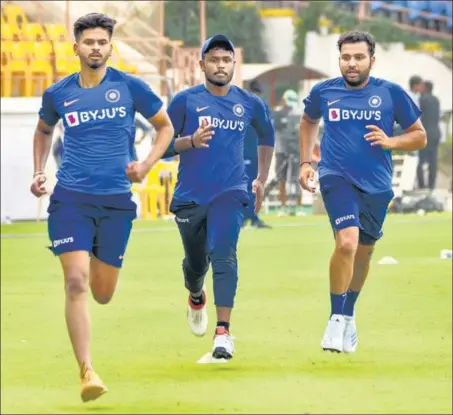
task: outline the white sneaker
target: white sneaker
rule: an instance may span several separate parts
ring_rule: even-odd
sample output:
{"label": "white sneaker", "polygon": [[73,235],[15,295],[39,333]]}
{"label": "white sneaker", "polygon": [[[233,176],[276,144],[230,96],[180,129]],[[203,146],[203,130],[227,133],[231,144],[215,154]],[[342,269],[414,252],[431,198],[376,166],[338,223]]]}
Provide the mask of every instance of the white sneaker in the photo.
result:
{"label": "white sneaker", "polygon": [[214,342],[212,354],[212,357],[216,359],[226,359],[228,360],[232,358],[235,351],[234,342],[234,337],[230,335],[226,329],[222,327],[218,327],[214,336]]}
{"label": "white sneaker", "polygon": [[345,324],[345,319],[343,315],[333,314],[327,324],[322,341],[321,342],[321,347],[325,350],[333,351],[338,353],[343,351],[343,339]]}
{"label": "white sneaker", "polygon": [[343,351],[346,353],[353,353],[357,350],[358,339],[356,326],[354,317],[345,316],[345,325],[344,330]]}
{"label": "white sneaker", "polygon": [[204,304],[200,305],[194,305],[191,300],[190,295],[189,296],[187,312],[187,318],[190,328],[194,335],[199,336],[203,336],[207,333],[208,325],[208,315],[206,309],[206,303],[207,303],[205,290],[203,288],[203,294],[205,299]]}

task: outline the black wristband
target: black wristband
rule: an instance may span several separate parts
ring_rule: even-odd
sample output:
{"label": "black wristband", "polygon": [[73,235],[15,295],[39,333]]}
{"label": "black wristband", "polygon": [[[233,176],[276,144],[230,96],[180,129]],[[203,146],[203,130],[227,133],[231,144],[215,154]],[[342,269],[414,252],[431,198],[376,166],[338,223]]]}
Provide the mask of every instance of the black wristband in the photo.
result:
{"label": "black wristband", "polygon": [[311,162],[305,161],[300,163],[300,167],[304,165],[304,164],[308,164],[311,165]]}
{"label": "black wristband", "polygon": [[192,148],[196,148],[194,144],[193,138],[193,134],[190,138],[190,140]]}

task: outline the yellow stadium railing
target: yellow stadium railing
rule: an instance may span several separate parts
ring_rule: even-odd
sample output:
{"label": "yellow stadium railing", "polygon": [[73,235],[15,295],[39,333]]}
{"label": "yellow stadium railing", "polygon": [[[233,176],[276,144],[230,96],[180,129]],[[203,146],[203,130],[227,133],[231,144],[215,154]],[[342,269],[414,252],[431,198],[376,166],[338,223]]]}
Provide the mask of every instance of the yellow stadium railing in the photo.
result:
{"label": "yellow stadium railing", "polygon": [[166,218],[171,216],[169,209],[173,192],[176,184],[178,166],[178,162],[174,161],[168,162],[160,161],[151,170],[143,183],[134,185],[131,191],[139,196],[140,204],[140,216],[142,219],[155,220],[159,218]]}

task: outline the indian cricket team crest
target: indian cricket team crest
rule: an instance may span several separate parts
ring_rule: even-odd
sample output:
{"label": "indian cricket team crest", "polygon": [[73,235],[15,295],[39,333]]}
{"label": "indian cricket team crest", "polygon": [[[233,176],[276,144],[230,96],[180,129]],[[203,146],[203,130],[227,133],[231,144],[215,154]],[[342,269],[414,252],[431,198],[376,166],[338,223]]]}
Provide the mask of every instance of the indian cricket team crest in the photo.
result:
{"label": "indian cricket team crest", "polygon": [[243,116],[245,112],[244,108],[241,104],[237,104],[233,106],[233,111],[236,116],[241,117]]}
{"label": "indian cricket team crest", "polygon": [[370,97],[368,103],[370,107],[375,108],[379,107],[382,103],[382,99],[378,96],[375,95],[375,96]]}
{"label": "indian cricket team crest", "polygon": [[105,98],[108,102],[112,103],[115,103],[119,101],[120,97],[120,92],[116,89],[110,89],[106,92],[105,97]]}

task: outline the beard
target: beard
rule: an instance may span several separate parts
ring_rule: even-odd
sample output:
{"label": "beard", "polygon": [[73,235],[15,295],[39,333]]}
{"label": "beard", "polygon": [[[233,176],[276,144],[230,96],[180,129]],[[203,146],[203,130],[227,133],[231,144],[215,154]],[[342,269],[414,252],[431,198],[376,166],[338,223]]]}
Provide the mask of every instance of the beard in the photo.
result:
{"label": "beard", "polygon": [[218,87],[221,87],[229,84],[231,81],[233,77],[233,74],[230,75],[221,80],[216,79],[214,76],[208,76],[206,73],[206,80],[212,84]]}
{"label": "beard", "polygon": [[92,61],[89,57],[86,62],[86,63],[89,68],[95,70],[105,65],[108,59],[108,55],[107,57],[96,61]]}
{"label": "beard", "polygon": [[88,66],[92,69],[97,69],[103,65],[103,63],[101,62],[92,62],[94,63],[89,63]]}
{"label": "beard", "polygon": [[368,69],[362,71],[362,72],[358,73],[358,77],[354,80],[348,79],[347,74],[348,76],[347,72],[342,72],[342,75],[345,81],[349,86],[353,87],[357,87],[365,83],[368,79],[370,75],[371,68],[371,64]]}

